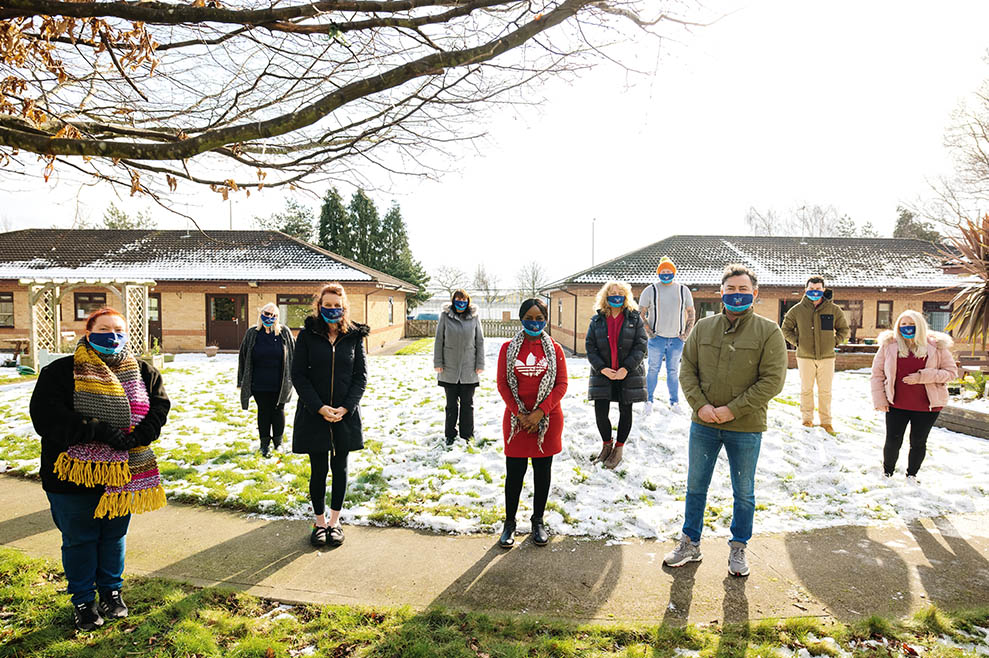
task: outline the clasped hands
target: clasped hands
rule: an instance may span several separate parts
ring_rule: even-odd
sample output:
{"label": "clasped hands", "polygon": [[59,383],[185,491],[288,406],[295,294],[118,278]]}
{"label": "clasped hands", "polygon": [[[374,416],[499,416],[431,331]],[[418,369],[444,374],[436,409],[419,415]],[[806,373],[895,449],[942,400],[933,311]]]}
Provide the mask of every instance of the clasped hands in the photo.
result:
{"label": "clasped hands", "polygon": [[623,367],[616,370],[609,368],[604,368],[600,370],[600,373],[611,380],[618,381],[624,380],[627,376],[628,372],[626,368]]}
{"label": "clasped hands", "polygon": [[727,406],[715,407],[711,404],[707,404],[700,408],[697,412],[700,419],[705,422],[717,424],[725,423],[735,419],[735,417],[731,410]]}
{"label": "clasped hands", "polygon": [[328,422],[334,423],[340,421],[348,411],[345,407],[332,407],[324,404],[317,412]]}
{"label": "clasped hands", "polygon": [[517,414],[518,421],[523,430],[529,433],[538,433],[539,424],[545,415],[541,409],[537,408],[532,412],[528,414]]}

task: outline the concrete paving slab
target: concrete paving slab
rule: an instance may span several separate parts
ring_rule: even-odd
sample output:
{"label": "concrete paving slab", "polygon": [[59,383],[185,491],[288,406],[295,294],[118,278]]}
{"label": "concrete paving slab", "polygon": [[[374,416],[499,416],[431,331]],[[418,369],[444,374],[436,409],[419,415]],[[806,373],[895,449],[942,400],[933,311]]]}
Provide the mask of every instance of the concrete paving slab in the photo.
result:
{"label": "concrete paving slab", "polygon": [[[631,621],[678,624],[796,616],[827,616],[846,621],[870,614],[903,615],[934,602],[947,608],[989,605],[989,516],[927,519],[878,527],[843,526],[802,533],[756,535],[748,548],[752,576],[740,579],[727,575],[728,545],[722,538],[703,541],[704,561],[673,570],[662,565],[663,555],[673,547],[671,542],[641,541],[619,542],[554,536],[547,548],[535,547],[524,535],[510,552],[498,548],[492,535],[450,536],[407,529],[346,526],[346,544],[336,549],[314,550],[308,543],[310,524],[304,521],[262,519],[225,510],[170,503],[163,511],[134,516],[128,537],[127,574],[159,576],[205,585],[221,584],[289,603],[313,602],[423,608],[435,604],[461,609],[529,614],[585,621]],[[60,541],[39,482],[4,474],[0,479],[0,544],[58,561]]]}

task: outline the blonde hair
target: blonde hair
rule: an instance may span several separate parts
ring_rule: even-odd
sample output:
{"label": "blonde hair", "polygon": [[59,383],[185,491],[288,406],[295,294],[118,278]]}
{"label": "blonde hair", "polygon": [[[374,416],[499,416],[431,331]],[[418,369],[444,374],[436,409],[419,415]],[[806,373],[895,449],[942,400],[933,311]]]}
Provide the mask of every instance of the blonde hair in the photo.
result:
{"label": "blonde hair", "polygon": [[625,297],[623,309],[635,311],[639,310],[633,295],[630,284],[621,281],[613,280],[604,284],[597,294],[595,301],[595,309],[599,311],[607,311],[611,308],[607,303],[608,290],[613,287],[619,288]]}
{"label": "blonde hair", "polygon": [[280,311],[277,305],[273,302],[269,302],[262,307],[259,311],[258,319],[256,327],[260,332],[264,327],[261,321],[261,313],[268,311],[274,312],[275,318],[275,322],[272,328],[274,334],[280,334]]}
{"label": "blonde hair", "polygon": [[350,318],[350,308],[349,301],[344,288],[340,283],[333,282],[322,286],[315,296],[313,302],[313,316],[320,321],[320,326],[325,327],[326,323],[322,319],[320,310],[322,299],[326,294],[335,294],[341,297],[341,304],[344,311],[343,315],[340,321],[337,325],[341,334],[347,333],[351,327]]}
{"label": "blonde hair", "polygon": [[[894,325],[893,332],[898,345],[898,354],[902,357],[907,357],[911,352],[916,356],[920,358],[926,358],[927,354],[927,346],[928,326],[924,317],[920,312],[913,310],[906,310],[898,316]],[[914,339],[909,341],[902,336],[899,331],[901,319],[908,318],[913,320],[916,326],[916,333]]]}

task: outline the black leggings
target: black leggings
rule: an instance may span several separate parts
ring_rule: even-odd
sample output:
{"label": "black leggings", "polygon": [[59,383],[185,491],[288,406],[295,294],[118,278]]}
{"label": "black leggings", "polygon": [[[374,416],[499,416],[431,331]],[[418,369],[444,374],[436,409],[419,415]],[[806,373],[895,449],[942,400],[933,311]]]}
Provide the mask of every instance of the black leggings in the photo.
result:
{"label": "black leggings", "polygon": [[279,392],[264,392],[256,391],[252,394],[258,408],[257,421],[260,438],[280,438],[284,433],[285,421],[284,404],[278,404]]}
{"label": "black leggings", "polygon": [[909,448],[907,475],[916,475],[926,455],[926,445],[928,436],[940,412],[920,411],[911,411],[890,407],[886,415],[886,437],[884,449],[884,470],[886,474],[893,474],[908,423],[910,427]]}
{"label": "black leggings", "polygon": [[[604,442],[610,442],[612,434],[612,425],[609,417],[610,405],[610,400],[594,400],[596,421],[601,437]],[[632,425],[632,403],[624,404],[619,401],[619,418],[617,440],[617,444],[624,444],[629,436]]]}
{"label": "black leggings", "polygon": [[332,466],[331,502],[330,506],[331,510],[341,511],[347,487],[347,462],[349,453],[337,451],[336,455],[331,459],[328,452],[318,453],[310,453],[311,473],[309,484],[309,491],[314,514],[321,515],[325,512],[326,481],[328,473]]}
{"label": "black leggings", "polygon": [[[507,521],[514,521],[518,510],[519,500],[528,463],[528,458],[506,457],[505,505]],[[553,456],[532,458],[534,480],[533,519],[542,519],[545,509],[551,482],[551,471]]]}
{"label": "black leggings", "polygon": [[460,438],[467,439],[474,436],[473,398],[476,385],[472,384],[444,384],[446,399],[446,406],[445,435],[447,439],[454,439],[457,435],[457,422],[459,417]]}

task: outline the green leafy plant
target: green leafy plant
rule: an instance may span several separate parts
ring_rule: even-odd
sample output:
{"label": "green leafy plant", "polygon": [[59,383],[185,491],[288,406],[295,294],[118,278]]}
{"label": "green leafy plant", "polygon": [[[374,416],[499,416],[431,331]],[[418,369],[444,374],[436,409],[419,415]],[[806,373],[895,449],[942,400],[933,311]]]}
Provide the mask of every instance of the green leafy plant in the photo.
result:
{"label": "green leafy plant", "polygon": [[980,342],[984,351],[989,340],[989,213],[978,222],[968,219],[958,227],[962,236],[949,238],[949,243],[954,250],[941,250],[949,263],[974,280],[956,295],[952,301],[953,310],[946,328],[950,331],[958,330],[960,337],[968,338],[974,347],[976,342]]}
{"label": "green leafy plant", "polygon": [[989,383],[989,376],[981,372],[969,372],[961,381],[963,386],[968,390],[973,391],[977,397],[984,397],[986,392],[987,383]]}

